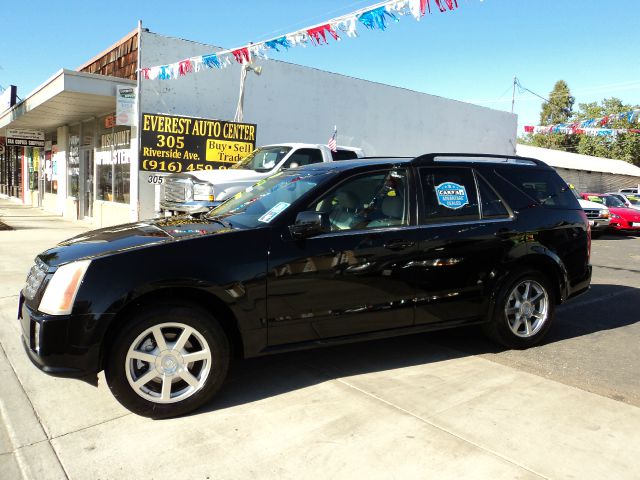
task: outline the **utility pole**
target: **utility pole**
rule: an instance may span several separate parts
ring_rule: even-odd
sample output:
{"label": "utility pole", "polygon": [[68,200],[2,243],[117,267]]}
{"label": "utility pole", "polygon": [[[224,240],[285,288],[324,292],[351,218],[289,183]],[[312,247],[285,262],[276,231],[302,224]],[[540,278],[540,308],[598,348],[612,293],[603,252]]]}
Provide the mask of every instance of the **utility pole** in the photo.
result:
{"label": "utility pole", "polygon": [[517,78],[518,77],[514,76],[513,83],[512,103],[511,113],[514,113],[515,93],[515,91],[517,82]]}

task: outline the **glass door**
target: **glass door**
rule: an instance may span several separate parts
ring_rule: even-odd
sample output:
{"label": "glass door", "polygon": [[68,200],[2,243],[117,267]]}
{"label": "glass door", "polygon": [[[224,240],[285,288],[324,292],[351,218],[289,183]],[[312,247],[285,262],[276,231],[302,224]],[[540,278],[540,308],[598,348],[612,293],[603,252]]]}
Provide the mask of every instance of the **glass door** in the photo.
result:
{"label": "glass door", "polygon": [[80,218],[93,217],[94,182],[94,151],[92,147],[84,147],[80,149],[80,164],[79,201],[80,203],[79,208]]}

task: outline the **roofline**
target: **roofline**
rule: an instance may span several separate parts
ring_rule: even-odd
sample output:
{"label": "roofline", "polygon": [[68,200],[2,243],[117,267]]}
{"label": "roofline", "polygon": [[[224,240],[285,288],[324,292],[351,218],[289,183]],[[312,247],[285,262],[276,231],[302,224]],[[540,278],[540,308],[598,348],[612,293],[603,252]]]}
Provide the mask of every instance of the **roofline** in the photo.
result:
{"label": "roofline", "polygon": [[138,33],[138,28],[136,28],[116,42],[80,66],[75,71],[79,71],[85,68],[104,56],[105,55],[110,52],[121,44],[130,39]]}

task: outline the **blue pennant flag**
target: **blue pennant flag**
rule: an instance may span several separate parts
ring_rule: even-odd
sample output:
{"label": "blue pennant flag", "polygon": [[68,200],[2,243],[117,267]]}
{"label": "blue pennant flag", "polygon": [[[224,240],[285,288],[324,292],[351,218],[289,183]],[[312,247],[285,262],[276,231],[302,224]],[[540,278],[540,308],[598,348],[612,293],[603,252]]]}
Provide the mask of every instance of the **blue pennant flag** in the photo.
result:
{"label": "blue pennant flag", "polygon": [[171,76],[169,71],[169,67],[170,66],[166,65],[164,66],[160,66],[160,73],[159,71],[158,79],[162,80],[166,80],[171,79]]}
{"label": "blue pennant flag", "polygon": [[212,54],[208,55],[203,55],[202,58],[202,62],[206,67],[211,68],[221,68],[221,65],[219,60],[216,54]]}
{"label": "blue pennant flag", "polygon": [[373,30],[373,29],[377,28],[384,31],[387,27],[388,18],[397,22],[398,18],[394,15],[386,10],[384,6],[365,12],[358,16],[358,20],[362,23],[368,28]]}
{"label": "blue pennant flag", "polygon": [[286,37],[287,36],[282,36],[282,37],[272,40],[265,42],[265,45],[269,48],[275,50],[279,52],[280,51],[278,47],[279,46],[286,48],[284,49],[288,49],[291,47],[291,43],[289,41]]}

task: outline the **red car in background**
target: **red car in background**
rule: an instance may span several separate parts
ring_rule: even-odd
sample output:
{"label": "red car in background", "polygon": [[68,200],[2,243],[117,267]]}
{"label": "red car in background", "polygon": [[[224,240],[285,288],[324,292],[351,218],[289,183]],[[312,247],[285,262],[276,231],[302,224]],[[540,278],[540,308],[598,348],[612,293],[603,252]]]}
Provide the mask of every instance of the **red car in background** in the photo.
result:
{"label": "red car in background", "polygon": [[587,200],[603,204],[609,208],[611,215],[610,228],[620,231],[633,231],[640,232],[640,211],[632,208],[628,208],[617,198],[609,194],[587,193],[582,193],[581,197]]}

